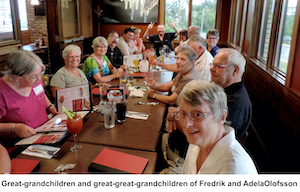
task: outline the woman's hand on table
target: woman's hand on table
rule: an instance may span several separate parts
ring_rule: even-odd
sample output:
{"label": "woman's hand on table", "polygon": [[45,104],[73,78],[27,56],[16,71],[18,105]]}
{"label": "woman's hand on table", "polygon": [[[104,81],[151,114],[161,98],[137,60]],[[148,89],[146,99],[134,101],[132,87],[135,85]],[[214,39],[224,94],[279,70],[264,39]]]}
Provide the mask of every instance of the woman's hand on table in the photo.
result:
{"label": "woman's hand on table", "polygon": [[19,137],[26,138],[36,134],[36,133],[34,129],[24,124],[18,123],[15,126],[15,128],[14,133]]}

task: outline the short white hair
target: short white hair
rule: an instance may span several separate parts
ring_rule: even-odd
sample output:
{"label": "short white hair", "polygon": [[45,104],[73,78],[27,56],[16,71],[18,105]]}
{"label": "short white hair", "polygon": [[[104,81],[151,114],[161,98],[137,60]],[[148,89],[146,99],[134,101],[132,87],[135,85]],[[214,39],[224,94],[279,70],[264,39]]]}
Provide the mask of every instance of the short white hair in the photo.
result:
{"label": "short white hair", "polygon": [[242,54],[238,51],[232,48],[222,48],[218,50],[218,54],[221,53],[221,58],[219,59],[223,60],[221,61],[227,64],[232,64],[238,66],[240,70],[240,72],[242,75],[245,71],[246,60]]}
{"label": "short white hair", "polygon": [[93,40],[91,48],[92,46],[93,49],[97,47],[100,43],[106,46],[107,47],[108,46],[108,42],[107,41],[104,37],[101,36],[97,37]]}
{"label": "short white hair", "polygon": [[76,52],[75,51],[79,53],[81,56],[82,51],[81,53],[81,49],[78,45],[74,44],[69,44],[71,45],[66,46],[62,52],[62,56],[64,60],[65,58],[66,60],[68,53],[72,52]]}
{"label": "short white hair", "polygon": [[178,106],[180,106],[180,102],[183,101],[193,106],[200,106],[202,105],[206,102],[214,113],[215,119],[219,120],[223,117],[222,116],[224,110],[228,111],[227,102],[227,97],[222,87],[212,82],[205,81],[201,80],[193,80],[186,84],[180,94],[179,94],[177,102]]}

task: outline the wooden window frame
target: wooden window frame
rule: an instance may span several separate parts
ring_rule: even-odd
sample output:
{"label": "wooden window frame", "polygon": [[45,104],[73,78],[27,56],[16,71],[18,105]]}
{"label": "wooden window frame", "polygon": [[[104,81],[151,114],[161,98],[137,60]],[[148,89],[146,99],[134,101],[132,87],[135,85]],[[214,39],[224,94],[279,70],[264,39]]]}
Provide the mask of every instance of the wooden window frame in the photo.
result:
{"label": "wooden window frame", "polygon": [[4,41],[0,42],[0,55],[3,55],[8,54],[13,51],[16,50],[18,50],[21,45],[22,47],[21,36],[20,21],[19,17],[18,6],[17,0],[10,0],[11,8],[11,14],[13,23],[12,24],[13,26],[14,40],[12,40]]}
{"label": "wooden window frame", "polygon": [[250,60],[262,69],[277,81],[288,88],[290,87],[290,83],[292,71],[294,60],[297,37],[300,19],[299,20],[300,12],[300,3],[297,4],[296,12],[295,17],[293,29],[292,38],[290,49],[290,53],[288,63],[287,72],[285,73],[281,70],[275,66],[276,55],[278,48],[278,38],[280,29],[281,15],[283,5],[284,1],[282,0],[275,0],[274,16],[273,14],[271,33],[269,46],[268,51],[268,56],[266,61],[258,56],[259,42],[259,35],[256,35],[261,33],[261,22],[263,13],[264,1],[256,1],[255,6],[252,31],[250,52],[249,54]]}

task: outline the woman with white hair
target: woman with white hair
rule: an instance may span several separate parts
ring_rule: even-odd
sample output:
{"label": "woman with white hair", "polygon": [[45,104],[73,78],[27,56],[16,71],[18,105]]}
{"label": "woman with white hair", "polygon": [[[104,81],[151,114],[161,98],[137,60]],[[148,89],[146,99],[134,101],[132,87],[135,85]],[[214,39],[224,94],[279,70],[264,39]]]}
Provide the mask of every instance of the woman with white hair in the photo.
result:
{"label": "woman with white hair", "polygon": [[[198,57],[197,53],[190,47],[186,46],[184,47],[183,47],[179,50],[177,59],[176,64],[177,70],[178,68],[178,73],[174,79],[173,79],[169,82],[162,84],[158,84],[155,79],[152,71],[147,72],[145,78],[147,85],[152,89],[148,89],[147,94],[148,92],[148,97],[150,97],[159,101],[172,105],[176,104],[176,101],[178,96],[186,84],[187,83],[195,79],[200,79],[198,71],[194,68],[194,64],[197,57]],[[156,94],[157,91],[166,92],[171,92],[170,95],[166,95]]]}
{"label": "woman with white hair", "polygon": [[92,84],[108,82],[116,78],[118,78],[123,70],[120,68],[116,69],[105,54],[106,54],[108,46],[108,42],[105,38],[100,36],[95,38],[92,43],[92,47],[94,51],[85,61],[83,68],[83,72],[84,72],[88,79]]}
{"label": "woman with white hair", "polygon": [[173,113],[173,117],[177,122],[179,124],[189,143],[187,154],[183,166],[183,173],[192,174],[253,174],[257,174],[257,171],[252,159],[236,139],[234,129],[226,123],[227,111],[227,99],[223,88],[213,83],[205,81],[192,81],[186,85],[180,94],[177,101],[179,109]]}
{"label": "woman with white hair", "polygon": [[54,99],[56,98],[56,90],[80,85],[89,83],[85,75],[78,67],[80,63],[81,57],[81,49],[78,45],[74,45],[72,44],[67,46],[66,46],[62,52],[62,56],[64,60],[65,66],[61,68],[56,72],[52,78],[50,83],[53,100]]}
{"label": "woman with white hair", "polygon": [[57,110],[48,98],[44,91],[44,86],[41,77],[45,70],[45,67],[41,59],[35,54],[29,51],[18,50],[10,53],[5,67],[4,76],[0,80],[0,132],[4,134],[0,139],[1,143],[6,143],[12,145],[15,135],[19,137],[28,137],[36,134],[34,129],[45,123],[48,119],[47,111],[53,115],[58,114]]}

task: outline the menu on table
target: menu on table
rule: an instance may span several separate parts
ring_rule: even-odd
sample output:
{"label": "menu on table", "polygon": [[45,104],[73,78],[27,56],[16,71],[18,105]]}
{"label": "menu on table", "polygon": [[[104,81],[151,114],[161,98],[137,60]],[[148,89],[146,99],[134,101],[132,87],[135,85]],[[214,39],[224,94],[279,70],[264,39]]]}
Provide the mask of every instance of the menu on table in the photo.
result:
{"label": "menu on table", "polygon": [[62,106],[64,106],[65,107],[67,111],[72,110],[73,112],[78,111],[90,111],[92,110],[91,93],[90,84],[84,84],[78,86],[61,89],[57,90],[56,95],[56,100],[58,111],[58,112],[62,112]]}

